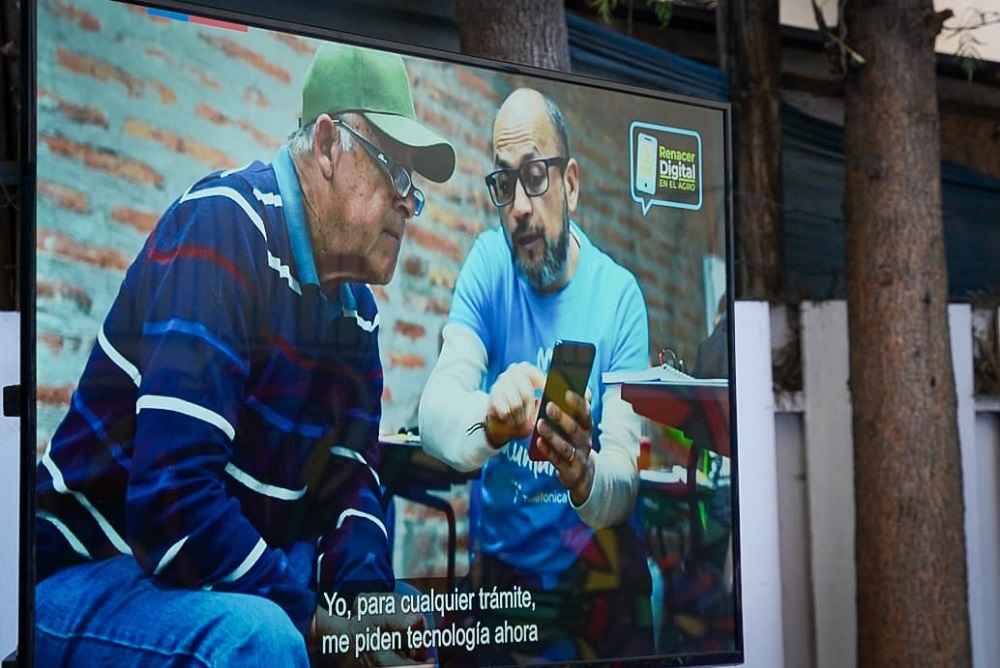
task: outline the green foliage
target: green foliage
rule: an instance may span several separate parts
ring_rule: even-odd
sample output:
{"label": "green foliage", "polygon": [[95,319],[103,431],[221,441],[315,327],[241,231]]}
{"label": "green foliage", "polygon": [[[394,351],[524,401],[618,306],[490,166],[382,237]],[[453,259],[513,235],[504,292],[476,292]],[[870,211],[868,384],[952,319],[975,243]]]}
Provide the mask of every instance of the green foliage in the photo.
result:
{"label": "green foliage", "polygon": [[982,41],[976,37],[975,31],[986,26],[1000,24],[1000,11],[986,11],[968,8],[959,26],[943,26],[942,35],[957,38],[957,44],[955,54],[961,69],[968,81],[972,81],[976,71],[981,62],[979,47],[983,45]]}
{"label": "green foliage", "polygon": [[647,0],[647,5],[651,6],[661,26],[666,26],[669,22],[672,15],[672,2],[669,0]]}
{"label": "green foliage", "polygon": [[[667,26],[672,15],[672,0],[645,0],[647,6],[651,8],[660,24],[663,27]],[[605,22],[610,21],[611,13],[618,7],[618,0],[589,0],[590,6],[594,7]]]}
{"label": "green foliage", "polygon": [[590,5],[595,8],[604,21],[610,21],[611,13],[617,6],[617,0],[589,0]]}
{"label": "green foliage", "polygon": [[971,82],[975,73],[978,60],[972,57],[960,57],[960,67],[967,80]]}

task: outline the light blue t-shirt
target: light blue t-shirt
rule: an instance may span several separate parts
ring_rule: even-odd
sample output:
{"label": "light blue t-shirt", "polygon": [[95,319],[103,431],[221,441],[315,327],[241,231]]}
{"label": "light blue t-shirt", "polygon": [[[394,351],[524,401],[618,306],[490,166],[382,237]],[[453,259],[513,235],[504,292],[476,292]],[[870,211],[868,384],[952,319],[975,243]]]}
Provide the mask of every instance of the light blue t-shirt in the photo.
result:
{"label": "light blue t-shirt", "polygon": [[[483,342],[488,355],[487,370],[482,387],[487,393],[499,375],[513,363],[527,361],[547,371],[555,342],[560,339],[591,342],[597,347],[594,367],[588,383],[592,396],[595,450],[600,450],[600,426],[603,388],[600,379],[605,371],[644,369],[650,365],[647,311],[640,289],[633,275],[593,245],[574,222],[570,227],[580,244],[580,255],[573,279],[560,291],[551,295],[536,291],[515,268],[502,229],[492,229],[479,235],[459,274],[449,321],[469,327]],[[531,462],[527,453],[529,438],[512,442],[483,466],[481,484],[474,487],[472,503],[478,514],[471,529],[476,548],[530,574],[556,576],[566,570],[595,534],[571,506],[569,496],[549,462]]]}

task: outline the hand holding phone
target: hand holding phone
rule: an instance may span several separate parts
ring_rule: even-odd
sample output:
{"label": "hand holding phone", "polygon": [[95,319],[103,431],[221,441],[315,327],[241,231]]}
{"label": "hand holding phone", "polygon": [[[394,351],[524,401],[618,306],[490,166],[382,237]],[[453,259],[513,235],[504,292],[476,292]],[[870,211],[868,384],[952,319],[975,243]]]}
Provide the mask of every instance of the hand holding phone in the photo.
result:
{"label": "hand holding phone", "polygon": [[[572,410],[566,401],[566,392],[571,391],[584,398],[596,353],[595,347],[592,343],[563,340],[558,340],[553,350],[552,358],[546,379],[536,419],[546,419],[548,402],[555,403],[563,412],[572,414]],[[529,458],[534,461],[542,461],[546,459],[538,447],[539,434],[536,428],[532,434],[529,446]],[[565,438],[570,440],[556,424],[548,423]]]}

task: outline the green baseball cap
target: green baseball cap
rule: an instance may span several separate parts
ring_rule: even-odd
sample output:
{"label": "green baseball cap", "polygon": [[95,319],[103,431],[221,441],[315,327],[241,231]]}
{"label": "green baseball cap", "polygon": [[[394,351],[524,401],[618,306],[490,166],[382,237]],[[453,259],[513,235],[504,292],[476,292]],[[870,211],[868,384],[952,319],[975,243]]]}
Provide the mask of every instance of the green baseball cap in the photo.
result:
{"label": "green baseball cap", "polygon": [[379,130],[400,143],[416,149],[414,170],[435,182],[446,182],[453,173],[456,160],[454,149],[451,144],[417,120],[411,94],[409,80],[402,57],[397,54],[337,43],[324,43],[317,51],[303,82],[301,124],[304,128],[324,113],[332,115],[347,112],[360,112]]}

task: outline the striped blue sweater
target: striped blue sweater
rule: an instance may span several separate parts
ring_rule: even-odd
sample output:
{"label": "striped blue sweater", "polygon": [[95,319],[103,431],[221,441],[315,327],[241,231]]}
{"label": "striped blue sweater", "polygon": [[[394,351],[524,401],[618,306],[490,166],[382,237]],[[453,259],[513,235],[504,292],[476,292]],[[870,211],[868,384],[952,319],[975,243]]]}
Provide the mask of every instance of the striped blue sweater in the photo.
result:
{"label": "striped blue sweater", "polygon": [[377,344],[378,315],[371,291],[364,285],[347,285],[334,297],[325,296],[315,281],[304,281],[296,263],[274,167],[257,162],[240,171],[210,175],[195,185],[168,209],[128,272],[94,345],[67,414],[38,467],[37,567],[39,580],[68,565],[130,553],[145,570],[169,586],[249,593],[275,600],[304,632],[317,604],[317,594],[300,584],[310,578],[292,575],[283,549],[298,540],[315,541],[318,547],[317,585],[320,592],[338,591],[350,598],[362,591],[392,589],[393,580],[386,528],[379,493],[377,436],[383,380]]}

